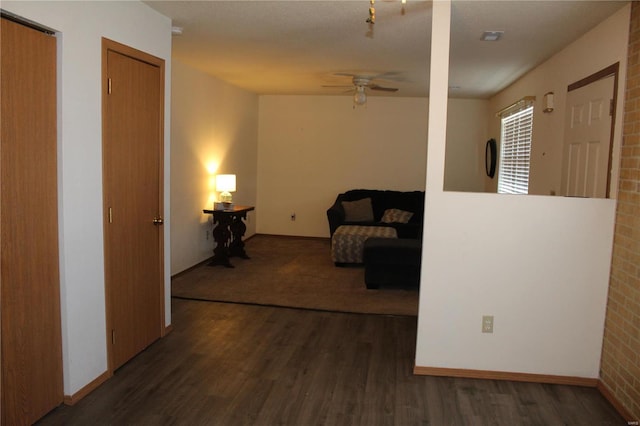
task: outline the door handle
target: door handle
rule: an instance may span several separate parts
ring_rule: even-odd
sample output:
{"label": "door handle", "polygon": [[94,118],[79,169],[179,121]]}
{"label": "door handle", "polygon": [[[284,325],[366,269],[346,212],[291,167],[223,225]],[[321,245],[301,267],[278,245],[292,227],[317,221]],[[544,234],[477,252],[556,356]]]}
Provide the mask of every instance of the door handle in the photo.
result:
{"label": "door handle", "polygon": [[158,226],[163,224],[163,220],[161,216],[160,218],[154,218],[153,220],[153,224]]}

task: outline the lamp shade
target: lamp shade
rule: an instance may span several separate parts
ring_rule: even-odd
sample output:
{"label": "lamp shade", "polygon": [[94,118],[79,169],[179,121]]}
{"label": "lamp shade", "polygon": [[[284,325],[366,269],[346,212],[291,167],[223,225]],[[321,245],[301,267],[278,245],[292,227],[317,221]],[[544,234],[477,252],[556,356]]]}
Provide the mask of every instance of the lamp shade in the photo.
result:
{"label": "lamp shade", "polygon": [[217,191],[226,192],[236,192],[236,174],[221,174],[216,176],[216,187]]}

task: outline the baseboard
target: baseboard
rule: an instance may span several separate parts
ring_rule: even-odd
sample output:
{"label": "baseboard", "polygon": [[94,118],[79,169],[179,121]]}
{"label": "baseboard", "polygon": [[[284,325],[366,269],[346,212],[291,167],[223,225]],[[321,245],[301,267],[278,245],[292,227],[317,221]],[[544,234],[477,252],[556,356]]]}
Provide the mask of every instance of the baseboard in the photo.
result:
{"label": "baseboard", "polygon": [[328,241],[331,239],[328,237],[304,236],[293,235],[275,234],[267,234],[262,233],[258,234],[253,234],[252,237],[255,236],[265,236],[279,238],[295,239],[308,240],[324,240]]}
{"label": "baseboard", "polygon": [[106,371],[91,382],[72,395],[65,395],[63,399],[64,404],[71,406],[75,404],[98,387],[108,380],[112,375],[109,371]]}
{"label": "baseboard", "polygon": [[630,425],[638,425],[640,420],[640,419],[634,417],[620,402],[617,398],[605,384],[599,379],[596,387],[601,394],[616,410],[625,420]]}
{"label": "baseboard", "polygon": [[161,337],[165,337],[166,336],[173,331],[173,325],[171,324],[167,326],[164,329],[163,333]]}
{"label": "baseboard", "polygon": [[204,260],[173,275],[171,275],[170,279],[173,279],[185,274],[209,262],[214,257],[212,256]]}
{"label": "baseboard", "polygon": [[419,375],[441,376],[450,377],[467,378],[491,380],[503,380],[523,382],[545,383],[567,385],[591,387],[596,387],[599,381],[598,379],[568,376],[549,375],[525,373],[495,371],[483,370],[461,369],[432,367],[414,366],[414,374]]}

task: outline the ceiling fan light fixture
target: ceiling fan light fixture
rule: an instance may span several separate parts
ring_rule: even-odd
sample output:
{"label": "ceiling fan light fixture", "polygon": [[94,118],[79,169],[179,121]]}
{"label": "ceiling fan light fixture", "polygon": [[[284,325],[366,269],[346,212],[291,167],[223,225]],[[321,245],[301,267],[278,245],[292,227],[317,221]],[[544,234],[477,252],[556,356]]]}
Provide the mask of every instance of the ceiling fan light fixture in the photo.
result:
{"label": "ceiling fan light fixture", "polygon": [[354,103],[354,107],[363,105],[366,103],[367,99],[364,86],[356,86],[356,91],[355,91],[353,99]]}

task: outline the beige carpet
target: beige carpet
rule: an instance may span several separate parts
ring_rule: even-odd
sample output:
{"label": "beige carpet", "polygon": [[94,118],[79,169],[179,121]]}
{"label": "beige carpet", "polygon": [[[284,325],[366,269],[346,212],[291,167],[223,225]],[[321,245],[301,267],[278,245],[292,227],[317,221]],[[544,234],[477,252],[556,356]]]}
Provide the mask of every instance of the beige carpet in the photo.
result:
{"label": "beige carpet", "polygon": [[203,264],[172,278],[172,293],[174,297],[230,302],[349,312],[416,316],[418,308],[418,291],[388,288],[369,290],[364,284],[364,267],[335,267],[331,260],[329,240],[257,235],[247,240],[245,249],[251,260],[236,258],[230,259],[235,268],[213,267]]}

